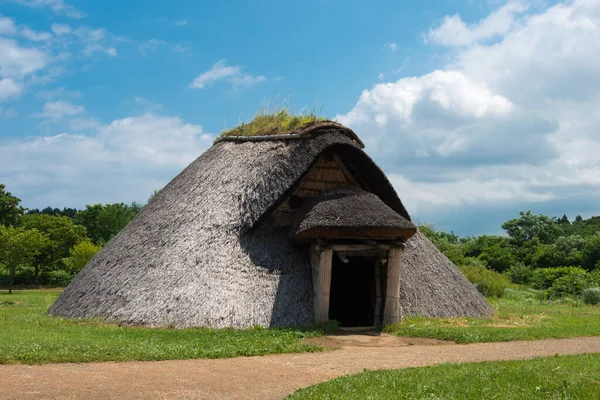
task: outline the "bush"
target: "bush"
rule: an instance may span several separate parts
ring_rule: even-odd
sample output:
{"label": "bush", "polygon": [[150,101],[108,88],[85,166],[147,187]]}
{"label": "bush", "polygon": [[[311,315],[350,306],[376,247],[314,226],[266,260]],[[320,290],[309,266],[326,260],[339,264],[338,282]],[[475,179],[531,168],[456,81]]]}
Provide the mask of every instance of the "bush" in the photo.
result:
{"label": "bush", "polygon": [[557,267],[555,268],[541,268],[534,270],[532,275],[531,284],[534,289],[543,290],[550,289],[553,285],[556,280],[570,274],[579,274],[587,272],[583,268],[579,267]]}
{"label": "bush", "polygon": [[584,289],[589,286],[588,279],[588,274],[584,271],[578,271],[563,276],[555,280],[551,288],[550,289],[550,293],[555,297],[563,297],[569,295],[580,295]]}
{"label": "bush", "polygon": [[584,304],[591,305],[596,305],[600,304],[600,287],[596,287],[592,288],[583,289],[582,294]]}
{"label": "bush", "polygon": [[511,286],[511,282],[504,276],[485,267],[483,263],[479,260],[471,258],[465,258],[465,263],[459,267],[462,272],[469,281],[484,295],[490,297],[502,297],[505,290]]}
{"label": "bush", "polygon": [[529,266],[528,266],[521,262],[518,262],[514,264],[507,270],[503,273],[514,283],[519,284],[529,284],[532,278],[533,274],[533,269]]}
{"label": "bush", "polygon": [[63,263],[70,273],[74,275],[78,273],[95,255],[102,247],[92,243],[89,239],[85,239],[74,246],[70,249],[69,253],[69,257],[63,259]]}
{"label": "bush", "polygon": [[40,279],[41,283],[46,285],[55,286],[66,286],[72,281],[73,277],[70,273],[64,270],[57,270],[53,271],[48,271],[41,274]]}

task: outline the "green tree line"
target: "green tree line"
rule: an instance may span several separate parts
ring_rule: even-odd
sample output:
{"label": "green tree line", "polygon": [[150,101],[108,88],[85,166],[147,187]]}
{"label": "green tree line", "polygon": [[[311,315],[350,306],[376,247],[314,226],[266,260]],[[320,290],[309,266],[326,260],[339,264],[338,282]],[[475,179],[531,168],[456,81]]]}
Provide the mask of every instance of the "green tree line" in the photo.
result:
{"label": "green tree line", "polygon": [[5,185],[0,184],[0,285],[7,286],[11,292],[14,285],[52,285],[63,286],[69,283],[72,279],[99,250],[129,223],[142,207],[139,203],[128,204],[120,203],[87,205],[85,209],[79,210],[71,208],[50,208],[28,210],[21,206],[21,200],[7,191]]}
{"label": "green tree line", "polygon": [[480,289],[487,295],[501,296],[504,289],[512,284],[523,285],[555,297],[570,295],[578,296],[588,289],[600,287],[600,216],[584,219],[579,215],[571,223],[565,214],[560,218],[525,211],[521,211],[518,217],[509,220],[500,225],[507,235],[483,235],[475,237],[460,237],[454,234],[436,230],[431,226],[420,226],[422,230],[449,259],[459,266],[468,278],[480,285]]}

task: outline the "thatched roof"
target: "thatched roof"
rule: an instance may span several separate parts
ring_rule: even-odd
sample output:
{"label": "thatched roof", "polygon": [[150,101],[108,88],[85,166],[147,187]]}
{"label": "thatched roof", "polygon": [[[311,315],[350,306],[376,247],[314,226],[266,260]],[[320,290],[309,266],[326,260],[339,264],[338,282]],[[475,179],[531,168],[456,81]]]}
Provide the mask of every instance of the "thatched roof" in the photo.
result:
{"label": "thatched roof", "polygon": [[309,114],[293,114],[284,109],[276,113],[270,114],[259,114],[251,121],[247,123],[243,123],[231,129],[223,131],[215,143],[220,141],[235,140],[239,141],[254,140],[272,140],[305,138],[314,133],[322,133],[325,129],[332,128],[338,132],[343,133],[352,139],[364,149],[364,144],[352,130],[338,123],[319,116],[313,113]]}
{"label": "thatched roof", "polygon": [[448,258],[438,250],[436,246],[419,230],[414,236],[405,243],[400,279],[400,311],[402,316],[451,317],[465,316],[476,317],[483,317],[492,314],[493,310],[483,297]]}
{"label": "thatched roof", "polygon": [[[409,216],[393,188],[383,173],[361,149],[361,145],[345,131],[330,125],[313,132],[303,140],[220,141],[195,160],[152,199],[128,225],[96,255],[76,277],[50,309],[51,314],[67,317],[99,317],[128,324],[181,327],[196,326],[227,327],[303,325],[313,322],[313,290],[309,255],[305,248],[294,246],[289,239],[290,226],[282,226],[270,216],[310,168],[324,153],[333,152],[354,168],[352,172],[365,190],[374,193],[389,208],[409,221]],[[473,306],[477,292],[452,265],[443,259],[425,238],[417,238],[426,251],[408,258],[411,287],[405,287],[408,311],[419,306],[410,302],[421,300],[415,292],[441,289],[456,292],[453,296],[443,297],[425,311],[427,315],[442,310],[456,310],[458,314],[480,315],[486,302],[480,295],[477,307]],[[445,287],[456,281],[457,287]],[[465,302],[459,296],[474,300]],[[430,277],[432,271],[440,273]]]}
{"label": "thatched roof", "polygon": [[315,198],[308,206],[308,210],[296,229],[292,230],[291,235],[295,241],[308,241],[324,237],[333,238],[356,238],[392,240],[397,239],[408,239],[416,233],[417,229],[415,225],[394,211],[382,201],[375,194],[355,189],[336,189]]}

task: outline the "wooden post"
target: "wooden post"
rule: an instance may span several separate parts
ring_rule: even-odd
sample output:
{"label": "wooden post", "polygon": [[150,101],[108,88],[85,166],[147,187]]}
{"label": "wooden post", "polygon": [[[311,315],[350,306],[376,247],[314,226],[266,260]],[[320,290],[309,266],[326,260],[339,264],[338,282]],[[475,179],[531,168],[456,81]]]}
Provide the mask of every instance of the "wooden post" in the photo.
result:
{"label": "wooden post", "polygon": [[376,294],[375,309],[375,314],[374,325],[378,326],[382,324],[383,308],[383,292],[382,283],[383,281],[381,271],[381,261],[382,260],[378,259],[375,264],[375,290]]}
{"label": "wooden post", "polygon": [[311,255],[313,282],[314,294],[314,323],[326,323],[329,319],[329,310],[330,290],[332,263],[333,250],[328,248],[321,248],[317,245],[311,249]]}
{"label": "wooden post", "polygon": [[386,325],[400,321],[399,303],[400,289],[400,274],[403,251],[403,247],[395,247],[389,250],[387,273],[387,285],[384,315],[383,318],[383,324]]}

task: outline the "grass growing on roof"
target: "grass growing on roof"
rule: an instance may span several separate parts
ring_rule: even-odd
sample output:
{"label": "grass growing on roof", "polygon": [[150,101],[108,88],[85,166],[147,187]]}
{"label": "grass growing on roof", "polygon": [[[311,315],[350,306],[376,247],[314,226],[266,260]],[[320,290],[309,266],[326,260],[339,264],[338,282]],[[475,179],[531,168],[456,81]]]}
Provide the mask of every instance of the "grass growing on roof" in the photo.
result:
{"label": "grass growing on roof", "polygon": [[33,364],[61,362],[121,361],[134,360],[157,360],[203,358],[218,358],[312,351],[321,350],[316,346],[303,344],[299,341],[305,337],[319,336],[323,328],[302,330],[296,329],[272,329],[256,328],[243,330],[190,328],[181,330],[126,327],[97,320],[73,320],[49,316],[46,311],[59,295],[60,291],[17,291],[12,295],[0,291],[0,364],[16,363]]}
{"label": "grass growing on roof", "polygon": [[545,302],[541,303],[532,292],[512,290],[511,292],[523,295],[500,298],[488,298],[489,302],[497,313],[491,318],[428,318],[416,317],[406,318],[402,321],[386,328],[389,332],[402,336],[432,338],[455,341],[459,343],[492,342],[498,342],[518,340],[534,340],[552,338],[561,338],[591,336],[600,336],[600,307],[583,305],[583,302],[568,301],[549,304]]}
{"label": "grass growing on roof", "polygon": [[383,371],[369,371],[336,379],[302,389],[287,398],[292,399],[467,399],[578,399],[600,399],[600,354],[585,354],[587,355],[556,356],[523,361],[512,361],[454,364],[446,364],[430,367]]}
{"label": "grass growing on roof", "polygon": [[259,112],[253,120],[247,123],[244,122],[234,128],[222,132],[219,138],[233,136],[254,136],[290,134],[298,130],[306,127],[315,122],[326,121],[326,119],[317,115],[313,112],[306,114],[295,114],[285,109],[275,113],[269,113]]}

